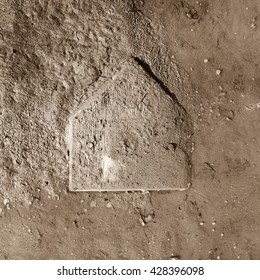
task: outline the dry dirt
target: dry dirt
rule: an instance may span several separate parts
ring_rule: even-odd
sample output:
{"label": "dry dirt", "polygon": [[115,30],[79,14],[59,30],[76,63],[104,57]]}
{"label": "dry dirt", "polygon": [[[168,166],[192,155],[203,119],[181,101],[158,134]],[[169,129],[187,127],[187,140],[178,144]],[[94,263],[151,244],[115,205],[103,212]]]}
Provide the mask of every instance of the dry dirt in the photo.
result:
{"label": "dry dirt", "polygon": [[[186,0],[125,0],[84,1],[80,0],[20,0],[8,1],[0,0],[0,118],[1,124],[0,145],[0,259],[260,259],[260,152],[259,148],[260,124],[260,63],[259,0],[200,1]],[[98,189],[113,191],[94,192]],[[83,193],[76,190],[92,190]]]}

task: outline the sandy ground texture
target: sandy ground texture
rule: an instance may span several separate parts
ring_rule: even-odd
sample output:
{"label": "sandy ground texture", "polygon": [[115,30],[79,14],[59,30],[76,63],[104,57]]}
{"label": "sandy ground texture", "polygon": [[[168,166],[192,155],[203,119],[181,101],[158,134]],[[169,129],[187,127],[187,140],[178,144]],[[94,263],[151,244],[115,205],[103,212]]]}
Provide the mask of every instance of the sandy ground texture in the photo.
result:
{"label": "sandy ground texture", "polygon": [[[258,0],[197,1],[173,0],[125,0],[84,1],[80,0],[40,0],[8,1],[0,0],[0,153],[0,259],[260,259],[260,153],[259,149],[260,123],[260,76],[260,49],[259,15],[260,5]],[[94,190],[113,190],[100,192]]]}

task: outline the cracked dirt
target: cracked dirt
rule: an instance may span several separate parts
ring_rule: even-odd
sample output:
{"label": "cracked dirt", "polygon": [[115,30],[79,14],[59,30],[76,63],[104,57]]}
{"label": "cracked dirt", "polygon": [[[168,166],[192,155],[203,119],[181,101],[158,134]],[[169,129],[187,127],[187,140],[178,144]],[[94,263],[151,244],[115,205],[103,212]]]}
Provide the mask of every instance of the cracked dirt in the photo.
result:
{"label": "cracked dirt", "polygon": [[[259,128],[260,124],[259,73],[260,54],[259,11],[260,5],[257,0],[200,1],[166,0],[125,1],[113,0],[92,1],[68,0],[1,1],[0,14],[0,119],[1,123],[0,194],[0,259],[256,259],[260,258],[260,191]],[[91,190],[91,192],[74,192],[79,190]],[[98,189],[112,191],[94,192]]]}

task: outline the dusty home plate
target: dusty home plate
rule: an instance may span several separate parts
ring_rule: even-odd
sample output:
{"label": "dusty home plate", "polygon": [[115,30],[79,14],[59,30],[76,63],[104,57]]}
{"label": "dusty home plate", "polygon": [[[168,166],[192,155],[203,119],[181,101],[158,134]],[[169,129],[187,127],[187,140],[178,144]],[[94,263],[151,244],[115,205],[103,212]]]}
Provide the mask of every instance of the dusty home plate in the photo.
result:
{"label": "dusty home plate", "polygon": [[185,121],[185,114],[180,106],[175,103],[173,99],[162,90],[159,84],[152,80],[138,65],[130,64],[126,69],[117,75],[111,83],[102,91],[86,101],[86,105],[76,111],[70,118],[66,134],[69,158],[69,190],[74,191],[120,191],[143,190],[180,190],[188,188],[190,181],[190,168],[188,155],[181,146],[185,132],[181,131]]}

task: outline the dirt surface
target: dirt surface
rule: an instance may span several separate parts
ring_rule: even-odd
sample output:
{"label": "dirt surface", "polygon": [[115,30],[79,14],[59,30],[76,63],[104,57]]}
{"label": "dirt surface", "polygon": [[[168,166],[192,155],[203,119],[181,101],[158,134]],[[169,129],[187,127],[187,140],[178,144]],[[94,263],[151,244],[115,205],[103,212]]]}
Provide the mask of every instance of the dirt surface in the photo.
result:
{"label": "dirt surface", "polygon": [[[260,253],[260,174],[259,130],[260,126],[259,65],[260,61],[259,0],[199,1],[168,0],[156,1],[57,1],[8,1],[0,0],[0,119],[1,123],[0,194],[0,259],[260,259]],[[92,188],[155,189],[187,189],[183,191],[117,192],[73,192]]]}

